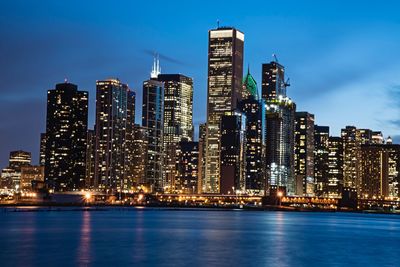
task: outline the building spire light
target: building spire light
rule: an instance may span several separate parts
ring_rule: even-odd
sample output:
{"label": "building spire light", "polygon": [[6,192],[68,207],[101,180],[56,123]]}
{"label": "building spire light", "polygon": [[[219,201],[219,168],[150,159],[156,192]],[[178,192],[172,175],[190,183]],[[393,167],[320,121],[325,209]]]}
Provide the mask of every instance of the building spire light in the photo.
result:
{"label": "building spire light", "polygon": [[161,70],[159,61],[159,57],[158,53],[155,53],[154,56],[153,65],[152,70],[150,76],[152,78],[157,78],[160,73],[161,75]]}

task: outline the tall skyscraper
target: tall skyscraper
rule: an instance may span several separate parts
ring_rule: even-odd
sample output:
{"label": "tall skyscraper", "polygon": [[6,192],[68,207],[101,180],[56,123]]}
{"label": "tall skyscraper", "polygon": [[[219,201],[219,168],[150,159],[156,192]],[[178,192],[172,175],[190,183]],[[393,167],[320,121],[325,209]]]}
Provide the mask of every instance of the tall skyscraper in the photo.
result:
{"label": "tall skyscraper", "polygon": [[[127,145],[129,145],[132,127],[134,123],[134,97],[126,84],[121,83],[118,79],[110,79],[96,82],[96,127],[95,132],[96,136],[95,177],[95,181],[94,186],[104,190],[121,191],[130,189],[131,184],[127,177],[128,167],[127,165],[128,153]],[[131,113],[133,111],[133,118]]]}
{"label": "tall skyscraper", "polygon": [[242,190],[245,186],[245,173],[246,161],[245,142],[246,118],[241,112],[231,112],[221,117],[221,138],[220,143],[221,147],[220,176],[220,193],[227,194],[236,190]]}
{"label": "tall skyscraper", "polygon": [[188,141],[182,141],[178,143],[176,149],[177,154],[175,158],[176,158],[176,166],[177,171],[176,180],[174,186],[176,191],[180,193],[189,193],[194,194],[198,192],[198,184],[199,156],[199,149],[198,142]]}
{"label": "tall skyscraper", "polygon": [[284,71],[284,67],[276,61],[262,65],[262,97],[265,101],[267,106],[266,117],[266,165],[269,183],[270,186],[279,186],[286,187],[286,190],[289,195],[295,195],[295,189],[294,154],[294,138],[295,116],[296,105],[286,94],[286,88],[289,84],[285,82]]}
{"label": "tall skyscraper", "polygon": [[246,118],[245,135],[245,176],[244,189],[247,193],[260,195],[265,193],[266,185],[267,185],[265,167],[265,143],[266,139],[265,136],[266,132],[265,125],[265,108],[266,108],[264,100],[260,99],[259,100],[257,84],[249,70],[243,81],[243,99],[239,104],[239,108]]}
{"label": "tall skyscraper", "polygon": [[177,174],[176,167],[176,149],[178,142],[183,140],[188,141],[193,141],[193,79],[180,74],[158,74],[158,80],[164,84],[164,109],[163,136],[164,158],[164,171],[165,187],[173,188],[174,181]]}
{"label": "tall skyscraper", "polygon": [[47,92],[47,108],[46,131],[45,176],[45,180],[49,187],[57,191],[64,191],[83,189],[85,185],[86,161],[86,149],[87,131],[88,109],[88,92],[84,91],[79,91],[76,85],[66,82],[64,83],[56,84],[56,88]]}
{"label": "tall skyscraper", "polygon": [[314,115],[307,112],[296,112],[295,115],[296,118],[295,123],[295,163],[296,185],[296,194],[302,196],[313,196],[315,192],[314,162]]}
{"label": "tall skyscraper", "polygon": [[314,174],[316,185],[316,192],[317,196],[328,196],[328,179],[329,163],[328,159],[329,155],[329,126],[321,126],[315,125],[314,128]]}
{"label": "tall skyscraper", "polygon": [[205,180],[203,186],[204,191],[208,193],[218,193],[220,190],[219,181],[220,183],[220,152],[221,148],[220,143],[220,128],[221,118],[225,113],[233,110],[237,107],[237,103],[241,100],[242,92],[243,61],[244,49],[244,34],[235,28],[220,27],[209,31],[208,60],[208,87],[207,110],[207,141],[206,169]]}
{"label": "tall skyscraper", "polygon": [[163,122],[164,100],[164,88],[163,83],[157,80],[158,76],[160,73],[160,69],[158,60],[155,60],[152,72],[151,73],[151,78],[143,82],[143,94],[142,117],[142,125],[147,131],[146,138],[147,136],[147,143],[148,149],[146,162],[145,181],[149,186],[151,191],[164,191],[163,170]]}
{"label": "tall skyscraper", "polygon": [[328,175],[327,196],[330,197],[340,197],[343,187],[343,139],[340,137],[329,137],[328,142],[328,152],[329,150],[328,159]]}

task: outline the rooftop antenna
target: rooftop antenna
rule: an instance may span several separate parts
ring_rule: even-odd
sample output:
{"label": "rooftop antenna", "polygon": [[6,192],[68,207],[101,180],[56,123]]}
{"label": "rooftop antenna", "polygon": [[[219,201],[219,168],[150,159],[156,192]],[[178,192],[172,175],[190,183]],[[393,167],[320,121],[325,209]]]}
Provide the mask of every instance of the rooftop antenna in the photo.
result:
{"label": "rooftop antenna", "polygon": [[220,22],[218,18],[217,21],[217,28],[220,28]]}
{"label": "rooftop antenna", "polygon": [[276,54],[274,54],[276,53],[272,54],[272,56],[274,59],[276,63],[278,63],[278,59]]}

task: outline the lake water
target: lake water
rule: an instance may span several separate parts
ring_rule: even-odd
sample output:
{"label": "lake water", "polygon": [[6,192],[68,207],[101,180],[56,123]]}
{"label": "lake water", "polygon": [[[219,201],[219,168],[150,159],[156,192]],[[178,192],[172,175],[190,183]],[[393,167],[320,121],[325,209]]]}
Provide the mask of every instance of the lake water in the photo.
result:
{"label": "lake water", "polygon": [[400,216],[346,213],[329,213],[285,212],[193,210],[143,209],[132,208],[122,209],[111,208],[104,211],[58,211],[12,212],[8,209],[0,209],[0,266],[167,266],[400,266]]}

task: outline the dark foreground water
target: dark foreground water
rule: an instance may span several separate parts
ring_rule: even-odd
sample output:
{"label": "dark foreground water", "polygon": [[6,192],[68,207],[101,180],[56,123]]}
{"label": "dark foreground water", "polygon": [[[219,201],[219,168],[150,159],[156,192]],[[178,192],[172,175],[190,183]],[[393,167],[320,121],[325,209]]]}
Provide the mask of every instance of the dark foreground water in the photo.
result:
{"label": "dark foreground water", "polygon": [[400,266],[400,216],[341,213],[312,213],[184,210],[150,209],[130,209],[110,209],[106,211],[14,212],[4,209],[0,211],[0,266],[176,266]]}

